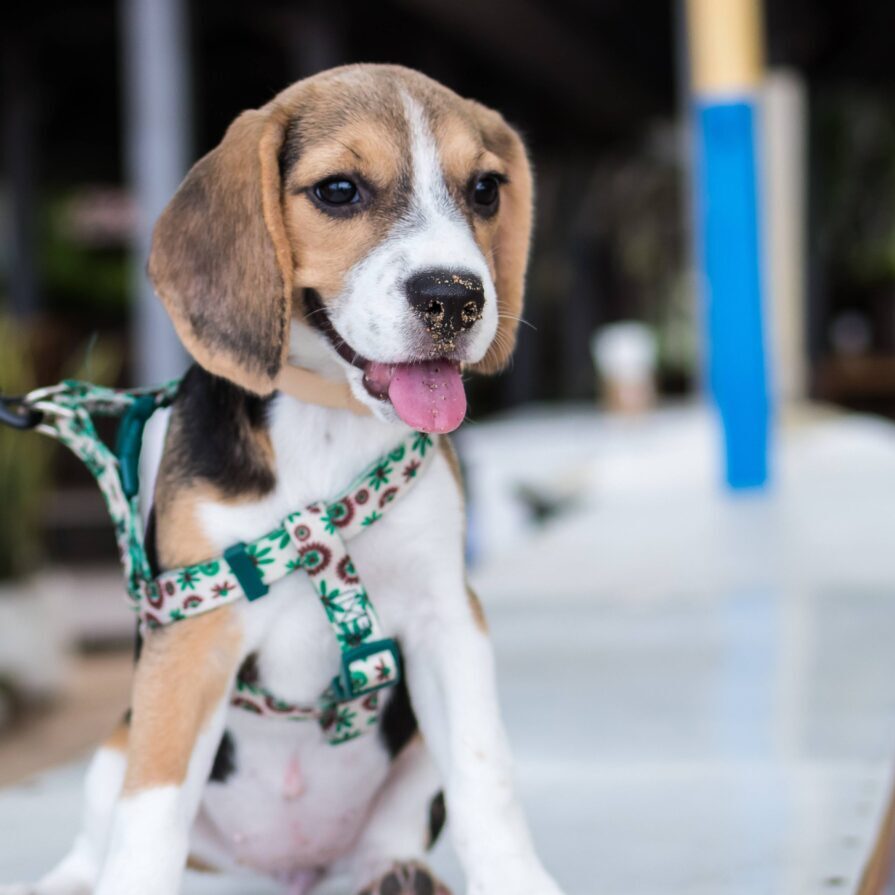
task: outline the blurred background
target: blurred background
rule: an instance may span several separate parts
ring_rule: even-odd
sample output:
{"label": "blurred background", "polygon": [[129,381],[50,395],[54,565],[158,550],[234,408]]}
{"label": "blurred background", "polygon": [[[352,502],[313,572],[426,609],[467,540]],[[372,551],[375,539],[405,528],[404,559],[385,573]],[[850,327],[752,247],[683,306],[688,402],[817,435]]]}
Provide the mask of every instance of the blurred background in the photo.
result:
{"label": "blurred background", "polygon": [[[863,820],[827,841],[815,825],[797,860],[784,848],[746,865],[747,891],[802,892],[795,882],[762,889],[764,867],[810,868],[811,881],[840,880],[837,891],[860,891],[888,800],[890,758],[895,755],[895,696],[889,630],[895,632],[890,509],[895,503],[895,283],[895,10],[889,0],[766,0],[759,25],[760,78],[747,89],[757,111],[760,298],[771,425],[768,482],[743,494],[724,487],[724,443],[705,375],[710,344],[701,256],[698,133],[687,6],[670,0],[386,0],[362,4],[339,0],[42,0],[6,9],[0,32],[0,392],[17,394],[70,375],[119,386],[156,382],[181,371],[184,359],[143,275],[149,228],[191,163],[214,146],[240,110],[260,106],[291,81],[348,61],[381,61],[409,65],[503,112],[526,135],[537,173],[537,217],[525,316],[513,365],[504,375],[472,384],[470,418],[458,439],[470,487],[470,557],[513,682],[550,699],[548,685],[594,702],[594,718],[574,723],[549,711],[532,727],[510,690],[509,715],[536,766],[559,729],[575,755],[597,757],[635,787],[624,802],[589,764],[595,794],[624,819],[613,827],[590,805],[589,821],[600,836],[647,836],[656,807],[636,782],[651,779],[651,791],[676,800],[683,778],[655,780],[655,754],[692,768],[734,758],[769,774],[746,787],[742,773],[687,786],[699,818],[720,800],[745,806],[728,824],[753,845],[775,830],[785,838],[815,812],[865,790]],[[112,724],[126,704],[133,625],[123,602],[113,538],[99,493],[77,460],[39,437],[0,430],[0,783],[12,783],[79,754]],[[659,849],[658,865],[669,884],[697,866]],[[834,775],[842,791],[805,772],[843,761],[857,776]],[[542,632],[571,612],[579,623],[570,643]],[[796,764],[797,783],[774,778]],[[529,669],[536,654],[546,671],[536,678]],[[728,828],[706,820],[706,836]]]}

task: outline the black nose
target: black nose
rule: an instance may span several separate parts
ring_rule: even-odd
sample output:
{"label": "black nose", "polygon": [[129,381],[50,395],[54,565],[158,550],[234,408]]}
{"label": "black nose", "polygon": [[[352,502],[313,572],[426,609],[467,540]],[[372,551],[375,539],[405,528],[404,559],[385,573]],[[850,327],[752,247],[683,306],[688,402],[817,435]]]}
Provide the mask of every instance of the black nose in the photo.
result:
{"label": "black nose", "polygon": [[406,290],[409,303],[421,318],[435,341],[442,343],[450,342],[458,334],[470,329],[481,319],[484,302],[484,287],[479,276],[460,271],[432,270],[414,276],[407,281]]}

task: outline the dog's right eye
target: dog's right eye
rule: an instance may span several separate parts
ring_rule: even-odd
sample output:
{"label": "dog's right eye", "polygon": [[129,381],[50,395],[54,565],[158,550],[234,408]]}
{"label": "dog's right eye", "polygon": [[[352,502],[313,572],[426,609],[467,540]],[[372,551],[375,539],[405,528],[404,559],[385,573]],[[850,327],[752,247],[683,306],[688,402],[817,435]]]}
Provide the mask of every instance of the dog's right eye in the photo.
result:
{"label": "dog's right eye", "polygon": [[357,186],[349,179],[337,176],[329,178],[320,182],[313,187],[313,193],[317,200],[325,205],[338,207],[358,203],[360,196]]}

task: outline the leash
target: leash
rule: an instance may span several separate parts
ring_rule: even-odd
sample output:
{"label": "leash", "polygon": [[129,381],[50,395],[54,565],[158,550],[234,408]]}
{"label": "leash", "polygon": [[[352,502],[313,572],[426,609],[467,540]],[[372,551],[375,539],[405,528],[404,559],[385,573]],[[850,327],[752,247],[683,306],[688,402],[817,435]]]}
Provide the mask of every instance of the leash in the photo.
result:
{"label": "leash", "polygon": [[42,421],[42,413],[28,406],[23,396],[0,396],[0,422],[12,428],[19,430],[29,430],[34,428]]}
{"label": "leash", "polygon": [[[119,557],[123,568],[127,593],[133,608],[138,608],[154,589],[152,571],[144,547],[144,534],[139,509],[139,455],[145,424],[156,410],[172,403],[180,381],[173,381],[157,388],[122,390],[109,389],[74,380],[66,380],[57,385],[33,391],[23,398],[3,399],[4,410],[2,421],[20,429],[34,429],[62,443],[82,461],[96,480],[113,523]],[[115,451],[111,449],[98,437],[93,416],[121,418]]]}
{"label": "leash", "polygon": [[[379,719],[380,691],[400,681],[401,661],[398,642],[384,636],[378,616],[344,543],[377,522],[400,495],[411,487],[436,453],[432,436],[416,431],[368,467],[351,486],[333,500],[316,502],[287,516],[276,529],[251,542],[234,544],[218,557],[154,577],[147,554],[139,503],[139,459],[145,425],[157,410],[172,405],[181,382],[175,379],[159,387],[126,390],[110,389],[72,379],[19,397],[0,397],[0,422],[19,430],[33,429],[57,440],[79,457],[98,483],[114,527],[129,602],[145,629],[154,629],[245,599],[251,602],[264,597],[273,583],[300,570],[308,575],[324,609],[340,650],[340,671],[313,706],[287,703],[245,676],[237,680],[231,704],[260,715],[292,720],[318,720],[331,744],[345,743],[374,729]],[[120,418],[114,451],[99,438],[93,416]],[[333,402],[343,400],[333,391]]]}

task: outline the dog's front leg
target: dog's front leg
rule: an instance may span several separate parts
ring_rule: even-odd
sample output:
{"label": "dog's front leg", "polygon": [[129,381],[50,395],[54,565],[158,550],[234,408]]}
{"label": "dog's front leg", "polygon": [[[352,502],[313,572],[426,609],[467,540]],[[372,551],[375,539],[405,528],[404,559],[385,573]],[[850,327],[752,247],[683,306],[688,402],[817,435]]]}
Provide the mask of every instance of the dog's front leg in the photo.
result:
{"label": "dog's front leg", "polygon": [[433,601],[433,614],[418,630],[405,632],[404,641],[408,683],[415,711],[427,743],[440,768],[444,782],[452,840],[467,876],[469,895],[558,895],[559,889],[543,868],[536,854],[512,781],[512,762],[499,710],[493,652],[481,608],[474,593],[458,584],[456,592]]}
{"label": "dog's front leg", "polygon": [[188,854],[190,832],[222,733],[227,701],[240,657],[241,634],[238,622],[228,607],[148,634],[135,673],[126,773],[122,792],[114,810],[107,850],[95,895],[176,895]]}

